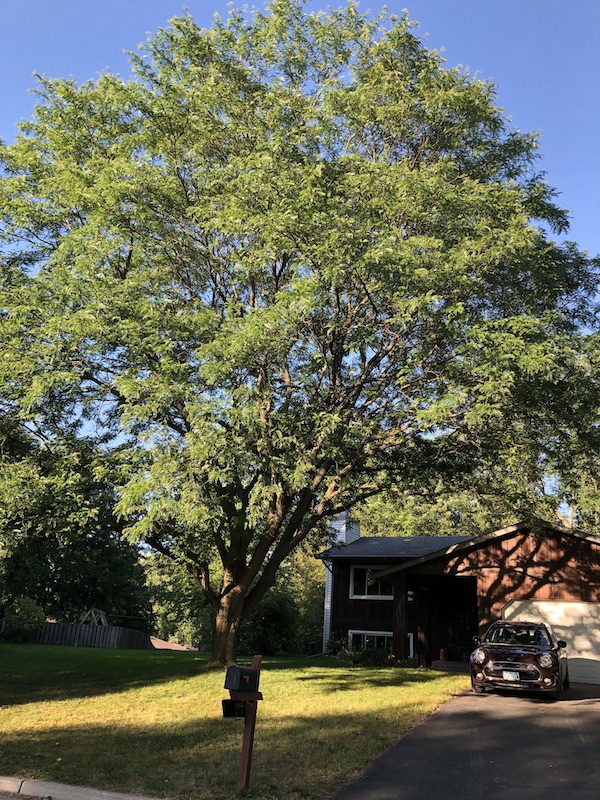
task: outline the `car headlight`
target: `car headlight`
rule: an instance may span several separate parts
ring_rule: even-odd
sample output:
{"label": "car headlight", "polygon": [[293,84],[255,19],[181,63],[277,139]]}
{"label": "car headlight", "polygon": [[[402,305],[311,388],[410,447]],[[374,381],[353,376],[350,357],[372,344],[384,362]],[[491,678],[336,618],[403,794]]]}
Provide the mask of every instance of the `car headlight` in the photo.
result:
{"label": "car headlight", "polygon": [[552,668],[554,665],[554,661],[552,656],[550,652],[545,652],[538,655],[538,660],[541,667],[546,668]]}
{"label": "car headlight", "polygon": [[478,647],[471,655],[471,659],[474,663],[479,664],[483,664],[486,660],[486,654],[484,650]]}

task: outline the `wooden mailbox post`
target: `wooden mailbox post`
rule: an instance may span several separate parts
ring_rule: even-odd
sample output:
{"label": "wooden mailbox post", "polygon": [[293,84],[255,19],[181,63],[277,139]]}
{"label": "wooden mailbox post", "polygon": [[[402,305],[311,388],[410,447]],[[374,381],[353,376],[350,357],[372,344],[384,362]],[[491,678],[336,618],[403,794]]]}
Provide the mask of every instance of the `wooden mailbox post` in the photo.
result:
{"label": "wooden mailbox post", "polygon": [[248,788],[252,758],[254,735],[257,711],[257,701],[263,699],[262,693],[258,691],[262,655],[255,655],[249,668],[233,666],[228,668],[224,687],[230,691],[230,701],[223,700],[223,712],[226,717],[244,717],[244,728],[239,775],[237,787],[238,791]]}

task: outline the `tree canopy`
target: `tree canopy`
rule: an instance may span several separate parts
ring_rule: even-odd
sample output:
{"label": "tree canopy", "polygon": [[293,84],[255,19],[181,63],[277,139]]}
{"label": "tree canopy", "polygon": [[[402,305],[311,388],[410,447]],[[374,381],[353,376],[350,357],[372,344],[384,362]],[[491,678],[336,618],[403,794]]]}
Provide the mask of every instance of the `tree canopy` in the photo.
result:
{"label": "tree canopy", "polygon": [[[215,660],[233,660],[240,624],[267,592],[286,557],[330,516],[390,487],[422,492],[441,483],[459,491],[483,481],[507,492],[539,477],[571,441],[587,448],[596,424],[595,264],[574,245],[551,239],[568,228],[567,215],[537,168],[537,138],[513,129],[496,103],[494,86],[445,65],[439,55],[426,49],[407,17],[366,17],[354,5],[324,14],[307,14],[298,0],[276,0],[246,19],[240,11],[202,31],[189,16],[174,19],[131,58],[132,80],[109,74],[79,86],[74,80],[39,78],[36,114],[2,155],[2,393],[6,409],[41,426],[49,435],[73,426],[95,431],[106,448],[119,444],[120,512],[132,520],[130,534],[188,564],[216,612]],[[223,565],[217,583],[208,566],[216,555]]]}

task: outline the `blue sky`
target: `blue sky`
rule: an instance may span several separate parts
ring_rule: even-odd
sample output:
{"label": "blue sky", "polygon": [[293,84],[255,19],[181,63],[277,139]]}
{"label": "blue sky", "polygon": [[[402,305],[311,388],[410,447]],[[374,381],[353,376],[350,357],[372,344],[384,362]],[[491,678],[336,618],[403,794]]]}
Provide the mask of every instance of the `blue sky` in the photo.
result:
{"label": "blue sky", "polygon": [[[571,230],[568,236],[593,254],[600,254],[600,2],[594,0],[388,0],[387,7],[396,14],[406,7],[431,48],[443,49],[448,66],[461,65],[498,85],[498,101],[520,131],[541,131],[541,151],[548,182],[561,192],[559,203],[571,213]],[[29,91],[35,84],[32,72],[87,81],[107,69],[125,75],[130,74],[125,50],[133,50],[153,32],[186,7],[200,26],[209,27],[215,12],[225,18],[231,5],[227,0],[117,0],[0,0],[0,137],[9,142],[15,138],[17,120],[30,118],[35,99]],[[310,0],[306,7],[314,10],[344,3]],[[360,10],[378,12],[383,3],[360,1]]]}

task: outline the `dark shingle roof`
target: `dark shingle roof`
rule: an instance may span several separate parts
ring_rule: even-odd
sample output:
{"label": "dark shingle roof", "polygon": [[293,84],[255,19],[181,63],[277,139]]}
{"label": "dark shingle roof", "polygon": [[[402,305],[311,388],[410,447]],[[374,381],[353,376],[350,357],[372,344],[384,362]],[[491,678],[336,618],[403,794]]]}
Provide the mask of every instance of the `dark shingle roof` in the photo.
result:
{"label": "dark shingle roof", "polygon": [[322,554],[322,558],[336,560],[374,560],[390,562],[406,559],[411,559],[429,555],[438,551],[443,551],[452,546],[466,542],[474,538],[470,536],[431,536],[409,537],[396,536],[392,537],[362,537],[349,544],[334,545]]}

